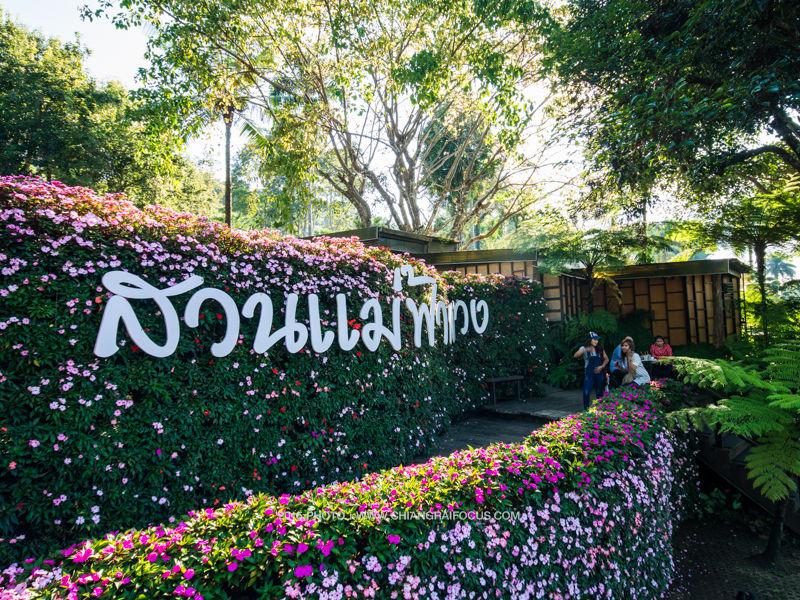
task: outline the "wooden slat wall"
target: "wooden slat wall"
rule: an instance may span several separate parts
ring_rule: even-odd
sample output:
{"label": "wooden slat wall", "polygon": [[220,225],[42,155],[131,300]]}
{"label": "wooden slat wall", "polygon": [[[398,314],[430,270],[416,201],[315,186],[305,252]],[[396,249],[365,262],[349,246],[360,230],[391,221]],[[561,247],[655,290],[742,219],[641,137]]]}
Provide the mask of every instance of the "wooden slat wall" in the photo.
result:
{"label": "wooden slat wall", "polygon": [[473,273],[482,274],[499,274],[511,276],[512,275],[520,277],[535,278],[537,273],[536,266],[536,261],[510,261],[479,263],[459,264],[447,264],[437,265],[437,268],[442,271],[456,271],[467,274]]}
{"label": "wooden slat wall", "polygon": [[564,283],[567,278],[543,273],[539,276],[543,287],[543,295],[547,307],[545,316],[548,321],[560,321],[563,315],[564,307],[569,301],[564,292]]}
{"label": "wooden slat wall", "polygon": [[[722,315],[725,336],[740,332],[741,318],[739,303],[741,288],[740,278],[729,274],[719,275],[702,275],[617,279],[621,302],[601,284],[594,292],[595,307],[624,315],[638,309],[651,312],[651,330],[654,335],[663,335],[670,344],[677,346],[693,343],[715,343],[714,328],[715,294],[722,294]],[[539,280],[542,284],[545,301],[547,305],[546,318],[550,321],[559,321],[568,316],[574,316],[588,309],[586,284],[581,278],[569,275],[558,276],[538,273],[535,261],[502,261],[498,262],[439,265],[440,270],[452,270],[467,273],[514,275]]]}
{"label": "wooden slat wall", "polygon": [[[700,275],[627,279],[616,279],[621,301],[602,284],[594,292],[595,308],[602,308],[624,316],[638,309],[651,312],[651,329],[653,336],[662,335],[672,344],[677,346],[693,343],[716,343],[715,334],[714,306],[717,290],[722,294],[722,312],[720,316],[724,321],[724,337],[739,333],[741,328],[741,315],[739,305],[741,280],[733,275]],[[588,305],[584,300],[582,310],[587,310]],[[714,276],[719,278],[715,283]]]}

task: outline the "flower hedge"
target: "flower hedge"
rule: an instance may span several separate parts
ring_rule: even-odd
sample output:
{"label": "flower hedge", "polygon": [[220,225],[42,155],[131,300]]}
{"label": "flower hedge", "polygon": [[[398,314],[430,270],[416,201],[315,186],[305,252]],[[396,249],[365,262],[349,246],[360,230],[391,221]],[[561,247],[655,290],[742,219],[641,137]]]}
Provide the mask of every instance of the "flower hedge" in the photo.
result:
{"label": "flower hedge", "polygon": [[[0,565],[106,531],[163,522],[198,505],[216,506],[260,492],[278,494],[356,478],[366,473],[413,459],[450,419],[485,402],[487,394],[480,381],[498,368],[497,356],[537,375],[541,368],[540,345],[545,336],[544,307],[537,284],[504,278],[447,280],[420,261],[348,239],[321,238],[313,241],[282,237],[269,231],[239,232],[210,221],[156,207],[139,210],[122,197],[30,178],[0,177],[0,505]],[[335,308],[322,300],[345,291],[350,307],[376,295],[383,301],[393,297],[393,269],[407,263],[438,281],[440,293],[458,298],[478,291],[489,302],[489,327],[482,337],[472,332],[448,346],[414,348],[408,338],[414,327],[403,327],[404,344],[398,352],[385,342],[372,354],[360,345],[347,352],[335,349],[320,355],[307,348],[292,355],[280,344],[259,355],[251,349],[257,319],[242,319],[240,342],[229,356],[214,358],[208,348],[225,331],[225,316],[213,302],[203,304],[198,328],[183,327],[176,353],[166,359],[147,356],[122,333],[118,339],[125,345],[110,358],[97,358],[92,351],[101,318],[110,297],[100,280],[110,270],[128,270],[161,287],[201,274],[206,285],[227,291],[240,307],[253,291],[267,291],[276,299],[290,292],[320,293],[322,320],[330,322]],[[142,326],[155,340],[164,335],[164,323],[151,302],[132,302]],[[403,293],[422,302],[422,288],[405,288]],[[186,297],[173,297],[175,307],[182,315]],[[363,324],[354,317],[348,326],[358,330]]]}
{"label": "flower hedge", "polygon": [[[58,554],[10,566],[2,576],[5,587],[20,597],[221,598],[268,597],[308,598],[391,597],[618,598],[660,598],[672,576],[671,533],[677,516],[673,509],[687,482],[675,481],[675,441],[665,429],[653,399],[660,391],[627,389],[602,398],[591,411],[557,421],[537,431],[520,444],[497,444],[365,476],[361,481],[317,487],[295,495],[255,495],[244,501],[193,511],[177,524],[116,533],[70,546]],[[403,519],[407,511],[450,517],[438,519]]]}

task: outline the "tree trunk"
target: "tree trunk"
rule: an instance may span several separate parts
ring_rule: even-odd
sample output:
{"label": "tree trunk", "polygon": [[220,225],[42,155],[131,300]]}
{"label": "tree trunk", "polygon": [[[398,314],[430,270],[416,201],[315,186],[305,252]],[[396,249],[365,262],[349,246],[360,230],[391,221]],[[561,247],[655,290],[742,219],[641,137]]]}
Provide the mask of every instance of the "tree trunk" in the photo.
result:
{"label": "tree trunk", "polygon": [[648,206],[649,198],[645,196],[642,202],[642,207],[640,229],[640,233],[639,235],[642,252],[642,256],[643,262],[650,262],[651,260],[649,249],[647,229],[648,221]]}
{"label": "tree trunk", "polygon": [[594,299],[593,295],[594,285],[594,273],[593,268],[590,267],[585,269],[586,276],[587,280],[588,289],[587,302],[587,312],[590,314],[594,312]]}
{"label": "tree trunk", "polygon": [[784,499],[779,502],[776,507],[773,524],[771,528],[767,545],[761,557],[766,563],[772,565],[781,563],[782,559],[781,551],[785,518],[788,507],[788,500]]}
{"label": "tree trunk", "polygon": [[761,319],[761,324],[763,335],[763,341],[764,345],[768,345],[769,341],[767,306],[766,281],[766,271],[765,267],[766,255],[766,244],[760,242],[754,245],[754,251],[756,262],[756,273],[759,292],[760,302],[759,310]]}
{"label": "tree trunk", "polygon": [[229,227],[231,224],[231,210],[232,202],[231,195],[232,191],[231,180],[231,132],[233,116],[233,110],[229,108],[223,116],[225,127],[225,183],[224,200],[225,222]]}

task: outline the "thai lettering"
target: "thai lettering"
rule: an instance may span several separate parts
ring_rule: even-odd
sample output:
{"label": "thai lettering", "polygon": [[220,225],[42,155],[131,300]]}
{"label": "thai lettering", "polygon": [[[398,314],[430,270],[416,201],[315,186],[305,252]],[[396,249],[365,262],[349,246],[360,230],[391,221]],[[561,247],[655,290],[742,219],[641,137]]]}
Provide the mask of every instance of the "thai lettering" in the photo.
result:
{"label": "thai lettering", "polygon": [[[471,326],[479,335],[486,331],[489,323],[489,308],[485,300],[470,299],[469,304],[462,300],[449,303],[438,296],[437,280],[429,276],[416,276],[411,265],[404,265],[394,271],[390,327],[384,324],[384,307],[377,297],[367,299],[356,313],[363,323],[361,329],[355,328],[348,313],[347,296],[341,292],[335,296],[336,310],[336,330],[323,330],[319,296],[310,293],[305,299],[308,309],[308,324],[298,319],[297,313],[300,297],[294,292],[286,296],[281,327],[273,330],[275,313],[272,299],[264,292],[253,293],[241,308],[241,316],[250,320],[258,314],[258,321],[252,347],[256,353],[264,353],[282,341],[289,353],[298,353],[309,343],[314,353],[325,353],[336,342],[341,350],[350,351],[361,341],[367,350],[376,351],[384,337],[395,351],[402,348],[401,323],[401,308],[403,304],[411,315],[414,327],[413,342],[415,347],[422,347],[424,328],[428,345],[435,346],[437,326],[441,328],[443,345],[452,344],[456,338],[456,332],[465,336]],[[177,349],[180,337],[180,320],[170,298],[186,293],[203,285],[203,278],[194,275],[174,285],[161,289],[130,273],[115,270],[104,275],[102,283],[113,295],[105,307],[93,352],[100,357],[109,357],[118,350],[119,325],[123,324],[130,340],[146,354],[162,358],[172,355]],[[224,336],[210,346],[214,357],[223,357],[231,353],[240,341],[240,312],[233,298],[222,290],[206,287],[195,291],[186,304],[184,318],[186,325],[192,328],[199,327],[202,306],[207,302],[215,302],[221,307],[225,320]],[[131,301],[151,301],[155,303],[164,322],[166,338],[160,346],[150,338],[139,322]],[[432,286],[426,302],[418,303],[412,298],[401,299],[404,285],[409,287]]]}

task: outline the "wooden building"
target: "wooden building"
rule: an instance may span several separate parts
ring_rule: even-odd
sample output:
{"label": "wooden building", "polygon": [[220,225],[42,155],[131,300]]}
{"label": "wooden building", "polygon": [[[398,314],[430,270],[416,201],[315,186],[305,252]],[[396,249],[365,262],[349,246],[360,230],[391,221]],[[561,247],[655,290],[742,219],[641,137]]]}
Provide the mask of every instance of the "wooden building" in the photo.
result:
{"label": "wooden building", "polygon": [[[622,315],[638,310],[648,312],[652,335],[662,335],[674,346],[696,343],[722,344],[726,337],[740,332],[743,324],[742,297],[743,274],[749,270],[745,265],[734,258],[624,266],[605,274],[615,281],[615,286],[599,285],[593,292],[594,306]],[[456,241],[404,232],[382,227],[372,227],[329,234],[338,237],[359,237],[365,244],[385,246],[393,250],[413,254],[440,270],[469,273],[514,275],[540,281],[547,306],[546,318],[550,321],[558,321],[588,310],[589,283],[577,273],[547,274],[537,270],[537,251],[493,250],[458,251]]]}
{"label": "wooden building", "polygon": [[609,289],[608,285],[600,285],[594,292],[594,305],[621,314],[642,310],[651,313],[650,325],[653,335],[663,335],[673,346],[700,343],[722,344],[726,337],[741,332],[743,318],[742,301],[742,275],[748,271],[748,267],[736,259],[705,260],[625,266],[609,273],[619,291]]}

